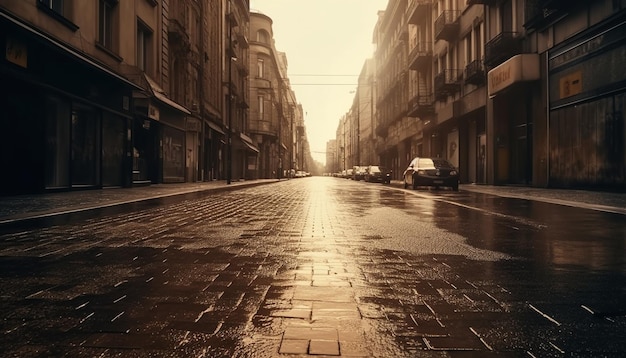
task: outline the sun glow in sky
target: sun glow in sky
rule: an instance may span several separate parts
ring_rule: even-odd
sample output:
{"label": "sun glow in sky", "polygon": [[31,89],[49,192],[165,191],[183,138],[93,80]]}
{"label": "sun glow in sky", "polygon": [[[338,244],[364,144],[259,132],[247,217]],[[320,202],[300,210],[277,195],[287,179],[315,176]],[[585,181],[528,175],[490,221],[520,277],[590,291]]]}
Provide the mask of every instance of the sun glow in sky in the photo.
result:
{"label": "sun glow in sky", "polygon": [[379,10],[384,10],[388,0],[251,0],[251,11],[261,12],[272,19],[275,44],[277,51],[285,52],[288,60],[288,76],[298,102],[302,105],[305,116],[305,124],[313,158],[321,163],[325,163],[326,142],[335,138],[340,118],[350,110],[359,74],[366,59],[372,57],[375,49],[372,41]]}

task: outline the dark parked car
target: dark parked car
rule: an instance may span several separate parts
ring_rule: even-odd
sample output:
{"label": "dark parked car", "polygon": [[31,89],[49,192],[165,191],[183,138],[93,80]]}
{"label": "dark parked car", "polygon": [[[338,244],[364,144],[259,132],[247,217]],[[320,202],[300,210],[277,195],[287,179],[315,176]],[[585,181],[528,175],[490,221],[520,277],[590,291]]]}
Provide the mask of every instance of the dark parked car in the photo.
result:
{"label": "dark parked car", "polygon": [[353,169],[352,179],[357,181],[364,180],[367,167],[365,166],[354,166]]}
{"label": "dark parked car", "polygon": [[391,180],[391,170],[387,169],[387,168],[375,165],[371,165],[367,167],[365,177],[365,181],[370,182],[378,182],[385,183],[389,184]]}
{"label": "dark parked car", "polygon": [[403,174],[404,188],[411,186],[414,190],[421,186],[432,186],[437,188],[442,187],[449,187],[458,192],[459,180],[459,175],[458,171],[451,163],[444,159],[440,158],[426,158],[416,157],[411,162]]}

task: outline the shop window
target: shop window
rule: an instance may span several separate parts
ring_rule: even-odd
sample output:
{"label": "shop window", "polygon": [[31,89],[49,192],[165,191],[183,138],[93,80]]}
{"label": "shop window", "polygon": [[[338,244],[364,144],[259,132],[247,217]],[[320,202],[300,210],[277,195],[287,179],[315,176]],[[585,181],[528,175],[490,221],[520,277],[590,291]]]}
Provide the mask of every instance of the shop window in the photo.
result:
{"label": "shop window", "polygon": [[100,123],[99,118],[95,111],[90,107],[75,104],[72,109],[71,118],[71,181],[72,187],[86,187],[100,185],[100,157],[99,152],[100,144],[99,140],[100,136]]}
{"label": "shop window", "polygon": [[70,146],[70,118],[71,106],[69,102],[56,97],[51,96],[46,98],[44,103],[46,116],[46,136],[45,183],[46,189],[65,188],[69,187]]}

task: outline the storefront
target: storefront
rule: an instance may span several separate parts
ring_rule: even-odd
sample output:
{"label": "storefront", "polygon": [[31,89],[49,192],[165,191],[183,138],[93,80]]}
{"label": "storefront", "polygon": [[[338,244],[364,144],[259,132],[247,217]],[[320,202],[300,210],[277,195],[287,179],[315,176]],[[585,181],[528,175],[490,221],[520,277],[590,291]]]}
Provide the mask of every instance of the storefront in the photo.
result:
{"label": "storefront", "polygon": [[222,168],[225,149],[225,132],[216,121],[207,120],[209,121],[205,121],[204,138],[204,181],[221,180],[225,178],[223,167]]}
{"label": "storefront", "polygon": [[234,154],[235,163],[240,163],[241,167],[240,170],[234,170],[234,172],[240,173],[241,177],[247,180],[258,179],[259,150],[250,137],[240,132],[236,147],[237,149]]}
{"label": "storefront", "polygon": [[146,90],[134,92],[135,118],[133,137],[133,183],[136,185],[154,183],[167,183],[186,182],[186,116],[192,114],[189,110],[165,96],[164,92],[153,79],[144,74]]}
{"label": "storefront", "polygon": [[131,110],[132,90],[138,88],[133,83],[42,32],[0,10],[0,48],[6,49],[0,61],[0,84],[3,94],[0,98],[0,167],[5,174],[0,177],[0,191],[4,194],[31,193],[53,190],[65,190],[91,188],[99,188],[105,186],[129,186],[131,181],[130,147],[132,119]]}
{"label": "storefront", "polygon": [[548,171],[550,185],[556,187],[591,187],[622,191],[626,190],[626,68],[623,63],[626,56],[626,17],[623,13],[620,17],[606,22],[588,30],[568,40],[548,52],[549,111],[548,139],[549,156]]}
{"label": "storefront", "polygon": [[488,72],[488,93],[491,109],[487,116],[487,136],[488,182],[494,184],[512,184],[533,185],[533,159],[535,155],[533,151],[533,123],[535,119],[541,116],[541,98],[539,54],[521,54],[513,57]]}

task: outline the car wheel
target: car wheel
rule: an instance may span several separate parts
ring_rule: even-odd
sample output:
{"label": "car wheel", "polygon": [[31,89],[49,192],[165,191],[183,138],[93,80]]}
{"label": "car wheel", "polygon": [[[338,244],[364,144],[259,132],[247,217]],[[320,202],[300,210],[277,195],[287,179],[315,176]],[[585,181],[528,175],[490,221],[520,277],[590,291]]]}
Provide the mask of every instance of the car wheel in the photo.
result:
{"label": "car wheel", "polygon": [[404,189],[407,189],[408,188],[408,184],[405,180],[404,182]]}
{"label": "car wheel", "polygon": [[452,187],[453,192],[454,191],[458,191],[459,189],[458,185],[456,185]]}

